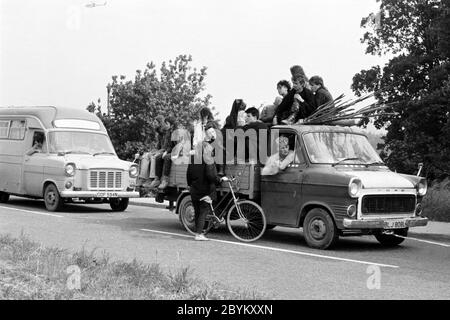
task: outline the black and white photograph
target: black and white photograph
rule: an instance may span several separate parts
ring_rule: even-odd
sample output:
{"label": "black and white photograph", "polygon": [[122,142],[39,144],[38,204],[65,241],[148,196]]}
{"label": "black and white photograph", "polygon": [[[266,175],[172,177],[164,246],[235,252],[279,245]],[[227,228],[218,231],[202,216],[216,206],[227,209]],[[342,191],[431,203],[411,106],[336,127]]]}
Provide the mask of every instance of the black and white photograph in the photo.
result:
{"label": "black and white photograph", "polygon": [[291,301],[450,300],[450,0],[164,0],[0,0],[0,300],[140,300],[159,310],[157,318],[191,319],[252,317],[264,319],[299,309]]}

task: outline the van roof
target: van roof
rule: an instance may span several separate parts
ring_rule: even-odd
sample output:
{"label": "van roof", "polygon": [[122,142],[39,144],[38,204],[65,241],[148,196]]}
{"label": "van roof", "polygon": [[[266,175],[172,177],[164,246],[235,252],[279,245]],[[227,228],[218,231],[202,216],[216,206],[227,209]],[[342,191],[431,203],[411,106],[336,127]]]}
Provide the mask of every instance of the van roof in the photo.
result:
{"label": "van roof", "polygon": [[69,119],[86,120],[95,122],[99,124],[102,131],[106,131],[100,119],[96,115],[91,113],[86,110],[69,108],[65,108],[52,106],[34,106],[30,107],[25,106],[21,107],[13,106],[15,107],[0,107],[0,117],[9,116],[33,116],[39,119],[43,124],[46,129],[54,128],[54,121],[61,119]]}
{"label": "van roof", "polygon": [[312,132],[331,132],[348,133],[361,134],[366,135],[362,129],[355,127],[344,126],[334,125],[304,125],[300,124],[298,125],[278,125],[271,128],[274,129],[284,129],[288,128],[296,131],[301,134],[301,133]]}

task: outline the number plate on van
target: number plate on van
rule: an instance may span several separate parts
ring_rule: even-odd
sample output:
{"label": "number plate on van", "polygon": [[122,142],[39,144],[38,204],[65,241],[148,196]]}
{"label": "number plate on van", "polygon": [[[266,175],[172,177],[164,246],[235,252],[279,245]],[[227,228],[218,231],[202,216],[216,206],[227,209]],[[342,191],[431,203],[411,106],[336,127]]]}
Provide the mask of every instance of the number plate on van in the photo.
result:
{"label": "number plate on van", "polygon": [[393,220],[391,221],[385,221],[384,228],[387,229],[400,229],[405,228],[407,227],[406,222],[405,220]]}
{"label": "number plate on van", "polygon": [[104,197],[110,198],[114,198],[118,197],[118,193],[110,192],[100,192],[96,194],[96,197],[99,198],[106,198]]}

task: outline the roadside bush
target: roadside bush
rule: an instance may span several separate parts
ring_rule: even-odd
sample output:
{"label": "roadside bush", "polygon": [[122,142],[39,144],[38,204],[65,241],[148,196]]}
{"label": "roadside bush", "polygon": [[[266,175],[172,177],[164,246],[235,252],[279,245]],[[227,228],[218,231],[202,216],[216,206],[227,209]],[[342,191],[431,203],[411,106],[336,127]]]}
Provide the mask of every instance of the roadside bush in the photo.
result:
{"label": "roadside bush", "polygon": [[422,203],[423,205],[424,211],[423,215],[431,220],[435,221],[450,222],[450,179],[446,178],[445,180],[441,181],[436,181],[432,183],[429,187],[427,194],[424,198]]}

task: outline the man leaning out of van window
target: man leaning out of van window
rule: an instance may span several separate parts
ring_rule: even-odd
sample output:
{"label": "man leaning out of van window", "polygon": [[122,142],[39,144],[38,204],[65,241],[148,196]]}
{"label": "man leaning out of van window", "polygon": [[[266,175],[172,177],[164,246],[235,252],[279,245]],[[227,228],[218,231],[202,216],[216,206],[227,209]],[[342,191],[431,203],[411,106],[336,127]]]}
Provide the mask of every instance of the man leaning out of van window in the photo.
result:
{"label": "man leaning out of van window", "polygon": [[34,140],[32,148],[27,151],[26,154],[26,155],[30,156],[36,153],[42,152],[43,145],[44,141],[44,136],[42,135],[36,135],[34,138]]}

